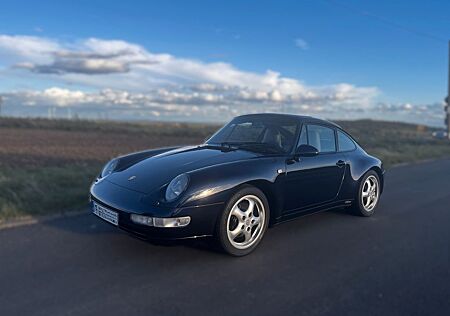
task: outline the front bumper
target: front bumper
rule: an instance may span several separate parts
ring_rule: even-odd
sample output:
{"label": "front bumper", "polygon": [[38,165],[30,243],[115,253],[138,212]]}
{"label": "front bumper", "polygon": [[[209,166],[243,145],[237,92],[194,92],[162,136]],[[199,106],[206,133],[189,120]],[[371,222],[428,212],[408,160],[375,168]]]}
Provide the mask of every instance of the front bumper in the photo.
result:
{"label": "front bumper", "polygon": [[[217,203],[205,205],[200,205],[170,209],[146,203],[145,195],[110,183],[103,182],[92,186],[90,194],[91,202],[95,202],[102,206],[118,213],[118,227],[138,237],[146,239],[180,239],[201,237],[214,235],[216,225],[218,217],[224,207],[224,203]],[[134,223],[131,219],[131,214],[137,214],[164,218],[189,216],[191,220],[188,226],[182,227],[169,227],[165,228],[148,226]]]}

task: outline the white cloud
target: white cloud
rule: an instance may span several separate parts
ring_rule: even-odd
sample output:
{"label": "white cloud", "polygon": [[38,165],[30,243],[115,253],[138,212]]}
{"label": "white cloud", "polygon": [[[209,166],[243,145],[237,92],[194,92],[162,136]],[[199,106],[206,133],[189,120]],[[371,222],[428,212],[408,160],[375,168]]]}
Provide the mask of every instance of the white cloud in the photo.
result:
{"label": "white cloud", "polygon": [[307,50],[309,49],[309,45],[308,42],[301,38],[296,38],[294,41],[295,46],[303,50]]}
{"label": "white cloud", "polygon": [[[156,63],[159,60],[137,45],[130,44],[122,41],[104,41],[92,38],[75,44],[62,44],[50,39],[44,39],[27,36],[0,36],[0,51],[3,50],[5,54],[9,53],[16,58],[21,58],[23,62],[16,63],[14,67],[27,69],[36,73],[51,74],[61,74],[76,73],[89,75],[92,74],[127,73],[132,65]],[[164,59],[165,55],[160,55],[158,59]]]}
{"label": "white cloud", "polygon": [[236,115],[247,113],[266,112],[277,112],[298,113],[333,119],[347,119],[368,118],[388,120],[399,120],[439,126],[443,121],[443,107],[442,103],[428,104],[408,104],[375,103],[359,107],[349,105],[327,106],[328,102],[338,102],[340,96],[329,95],[327,102],[318,96],[313,96],[309,99],[302,102],[279,102],[280,94],[275,90],[270,93],[266,93],[262,91],[254,92],[232,88],[217,93],[218,90],[199,91],[197,87],[176,91],[172,89],[160,88],[145,92],[131,92],[120,90],[105,89],[94,92],[87,92],[54,87],[49,89],[28,91],[16,91],[3,94],[5,103],[5,110],[12,115],[18,115],[22,113],[35,113],[39,115],[47,115],[48,107],[55,107],[60,116],[66,116],[69,107],[72,114],[76,113],[83,117],[95,117],[100,113],[108,113],[108,118],[126,119],[208,120],[225,121]]}
{"label": "white cloud", "polygon": [[[102,108],[119,107],[123,110],[136,108],[171,113],[188,110],[194,116],[199,112],[212,113],[236,113],[264,111],[276,111],[282,108],[297,112],[320,113],[326,112],[334,113],[344,109],[368,108],[379,93],[377,87],[360,87],[346,83],[323,86],[309,86],[296,79],[283,76],[278,72],[269,69],[261,73],[246,71],[224,62],[206,63],[198,60],[182,58],[163,53],[154,53],[139,45],[120,40],[107,40],[92,38],[67,42],[43,37],[0,35],[0,55],[5,57],[2,62],[4,67],[34,79],[38,78],[52,82],[53,89],[17,91],[7,93],[8,104],[25,104],[37,106],[71,106],[87,109],[91,107],[98,111]],[[296,43],[304,49],[308,47],[307,42],[297,38]],[[73,83],[80,88],[68,89]]]}
{"label": "white cloud", "polygon": [[32,61],[38,63],[42,63],[49,62],[52,58],[51,53],[60,50],[61,46],[56,42],[52,40],[44,38],[29,36],[17,36],[1,35],[0,33],[0,56],[8,56],[12,61],[19,60]]}

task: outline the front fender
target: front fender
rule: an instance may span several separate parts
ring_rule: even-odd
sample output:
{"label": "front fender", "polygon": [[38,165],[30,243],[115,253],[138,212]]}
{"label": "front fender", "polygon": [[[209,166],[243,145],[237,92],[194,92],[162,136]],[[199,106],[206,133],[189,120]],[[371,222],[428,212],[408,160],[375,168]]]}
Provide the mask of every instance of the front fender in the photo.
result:
{"label": "front fender", "polygon": [[216,203],[225,203],[236,190],[236,188],[243,184],[258,181],[263,181],[271,184],[275,184],[280,174],[276,171],[285,169],[285,158],[277,157],[260,157],[247,160],[229,163],[199,169],[189,173],[190,177],[190,182],[189,187],[180,204],[180,207],[184,207],[196,205],[202,205]]}

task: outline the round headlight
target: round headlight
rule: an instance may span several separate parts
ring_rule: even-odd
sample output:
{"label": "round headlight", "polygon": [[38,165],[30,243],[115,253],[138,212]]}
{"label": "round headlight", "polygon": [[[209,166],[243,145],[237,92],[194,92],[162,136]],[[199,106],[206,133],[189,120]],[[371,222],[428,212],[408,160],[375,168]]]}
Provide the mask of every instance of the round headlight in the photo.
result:
{"label": "round headlight", "polygon": [[181,174],[174,178],[169,184],[166,190],[166,192],[165,197],[168,202],[170,202],[174,200],[178,197],[186,190],[189,180],[189,178],[187,174]]}
{"label": "round headlight", "polygon": [[101,173],[101,178],[103,178],[111,174],[115,169],[116,168],[118,163],[118,159],[114,159],[112,160],[106,164]]}

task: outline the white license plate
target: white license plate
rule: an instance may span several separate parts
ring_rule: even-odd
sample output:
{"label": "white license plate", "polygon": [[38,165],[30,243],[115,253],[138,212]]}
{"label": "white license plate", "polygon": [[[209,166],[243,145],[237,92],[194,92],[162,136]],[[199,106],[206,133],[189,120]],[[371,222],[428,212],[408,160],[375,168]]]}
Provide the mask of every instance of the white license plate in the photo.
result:
{"label": "white license plate", "polygon": [[108,209],[94,202],[93,203],[93,213],[108,222],[112,224],[117,226],[118,224],[118,213],[114,211]]}

